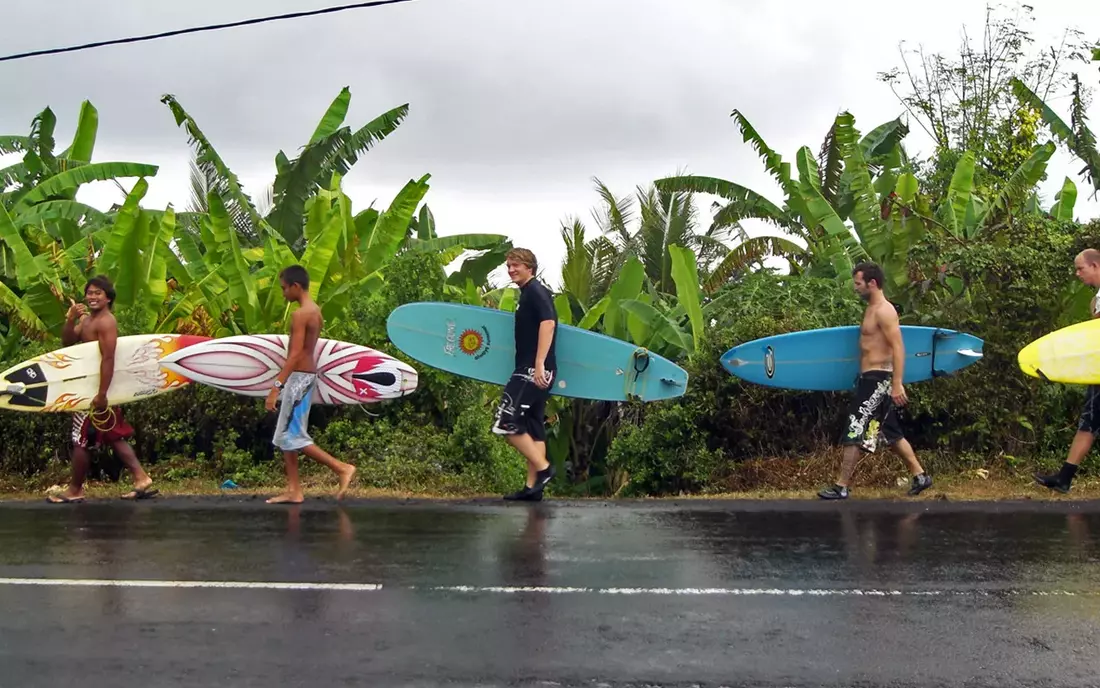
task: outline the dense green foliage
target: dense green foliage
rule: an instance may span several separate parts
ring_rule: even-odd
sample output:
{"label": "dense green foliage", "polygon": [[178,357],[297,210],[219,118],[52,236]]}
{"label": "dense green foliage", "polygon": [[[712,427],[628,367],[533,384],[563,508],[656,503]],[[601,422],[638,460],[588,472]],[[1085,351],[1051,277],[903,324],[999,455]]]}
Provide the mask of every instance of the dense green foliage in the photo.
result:
{"label": "dense green foliage", "polygon": [[[735,344],[778,333],[858,323],[863,306],[851,289],[851,264],[872,258],[887,269],[887,292],[906,324],[929,324],[966,331],[985,339],[985,358],[960,374],[912,385],[902,424],[920,455],[942,470],[983,466],[1019,471],[1061,459],[1074,431],[1083,389],[1026,378],[1016,365],[1016,352],[1038,336],[1085,318],[1090,292],[1073,277],[1073,256],[1085,247],[1100,247],[1100,223],[1076,223],[1077,185],[1067,177],[1053,200],[1036,193],[1057,144],[1064,145],[1085,163],[1080,177],[1097,186],[1096,140],[1085,123],[1083,85],[1045,62],[1022,59],[1027,34],[1015,25],[992,22],[987,52],[939,62],[900,99],[910,114],[860,132],[853,113],[838,114],[817,152],[803,145],[789,161],[770,147],[742,109],[732,112],[736,127],[778,184],[783,197],[776,202],[734,181],[702,176],[668,177],[621,199],[598,181],[597,237],[572,218],[560,230],[566,249],[555,302],[560,321],[626,340],[681,362],[691,375],[688,393],[676,402],[617,404],[555,398],[550,402],[548,452],[564,478],[550,489],[559,494],[657,494],[718,491],[754,485],[757,459],[817,456],[836,444],[848,395],[790,392],[744,384],[721,369],[718,357]],[[343,89],[295,160],[280,151],[267,204],[254,204],[193,119],[171,95],[163,100],[194,148],[193,197],[187,210],[149,210],[140,205],[157,168],[139,163],[92,163],[98,113],[86,102],[71,147],[55,153],[53,113],[47,108],[34,119],[27,136],[0,136],[0,154],[23,155],[0,174],[0,368],[55,347],[67,298],[76,298],[88,276],[103,271],[116,276],[121,334],[174,331],[210,334],[283,331],[288,313],[274,278],[281,267],[297,261],[309,267],[326,320],[324,336],[361,344],[404,358],[386,338],[385,319],[401,303],[454,301],[512,310],[517,290],[488,282],[512,243],[497,235],[440,235],[426,200],[428,177],[409,181],[386,208],[354,211],[340,181],[360,156],[397,130],[409,106],[396,107],[356,130],[343,125],[351,93]],[[362,485],[399,490],[467,493],[507,491],[523,478],[522,460],[487,428],[500,390],[412,362],[420,373],[419,390],[401,401],[357,407],[314,407],[312,432],[322,447],[359,466]],[[270,440],[275,420],[258,401],[196,385],[127,407],[140,459],[174,477],[231,478],[246,487],[279,475]],[[0,473],[51,479],[68,459],[68,416],[0,413]],[[78,203],[75,192],[91,180],[136,178],[123,203],[104,212]],[[1072,122],[1065,124],[1039,97],[1037,84],[1072,84]],[[913,159],[904,146],[914,120],[931,135],[935,148],[928,157]],[[718,197],[712,224],[699,227],[696,207],[706,195]],[[740,222],[763,219],[779,231],[750,239]],[[985,96],[951,101],[954,85],[977,83]],[[100,453],[95,470],[117,477],[119,465]],[[764,269],[765,258],[784,258],[790,272]],[[462,255],[466,260],[449,275],[444,268]],[[998,77],[980,81],[992,64]]]}

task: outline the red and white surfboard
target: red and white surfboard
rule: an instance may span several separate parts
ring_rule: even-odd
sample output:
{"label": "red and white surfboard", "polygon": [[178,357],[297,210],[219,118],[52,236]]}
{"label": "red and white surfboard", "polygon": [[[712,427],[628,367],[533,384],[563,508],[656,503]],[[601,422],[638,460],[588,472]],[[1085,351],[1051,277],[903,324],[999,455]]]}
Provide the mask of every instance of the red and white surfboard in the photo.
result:
{"label": "red and white surfboard", "polygon": [[[160,365],[193,381],[238,394],[259,397],[266,396],[286,360],[289,337],[285,335],[240,335],[211,340],[182,349],[160,359]],[[312,403],[333,405],[372,403],[405,396],[417,388],[418,373],[409,365],[381,352],[362,346],[334,340],[319,339],[314,350],[314,363],[319,377]]]}

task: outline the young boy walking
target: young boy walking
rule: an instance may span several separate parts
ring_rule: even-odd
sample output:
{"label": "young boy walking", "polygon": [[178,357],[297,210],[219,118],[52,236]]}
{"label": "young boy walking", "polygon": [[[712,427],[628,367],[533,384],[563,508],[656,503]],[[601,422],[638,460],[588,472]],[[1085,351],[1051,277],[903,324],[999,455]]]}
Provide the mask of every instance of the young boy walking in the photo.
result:
{"label": "young boy walking", "polygon": [[309,295],[309,275],[300,264],[284,268],[279,277],[284,297],[287,301],[298,303],[299,308],[291,315],[290,336],[286,361],[266,399],[266,409],[273,412],[281,396],[281,406],[272,443],[283,452],[287,482],[287,491],[266,501],[270,504],[298,504],[304,501],[298,470],[298,457],[300,452],[331,469],[339,477],[339,488],[336,494],[337,501],[342,500],[356,472],[356,466],[339,461],[316,445],[307,433],[308,419],[317,378],[313,354],[323,323],[321,311]]}

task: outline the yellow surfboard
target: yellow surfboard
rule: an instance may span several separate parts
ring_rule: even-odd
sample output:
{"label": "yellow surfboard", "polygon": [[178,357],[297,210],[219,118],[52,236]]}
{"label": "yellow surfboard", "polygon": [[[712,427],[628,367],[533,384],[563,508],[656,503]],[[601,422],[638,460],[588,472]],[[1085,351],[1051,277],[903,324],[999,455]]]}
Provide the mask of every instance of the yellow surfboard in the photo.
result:
{"label": "yellow surfboard", "polygon": [[1018,364],[1025,374],[1050,381],[1074,384],[1100,384],[1100,318],[1056,330],[1030,343],[1018,353]]}

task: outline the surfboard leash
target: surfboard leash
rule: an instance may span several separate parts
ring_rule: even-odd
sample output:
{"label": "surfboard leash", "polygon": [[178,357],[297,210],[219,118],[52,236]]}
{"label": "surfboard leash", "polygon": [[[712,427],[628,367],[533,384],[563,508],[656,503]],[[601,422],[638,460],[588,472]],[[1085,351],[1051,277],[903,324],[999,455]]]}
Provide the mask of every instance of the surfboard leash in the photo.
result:
{"label": "surfboard leash", "polygon": [[118,426],[118,415],[112,408],[108,408],[103,411],[107,419],[114,422],[108,427],[106,427],[106,421],[101,421],[97,420],[97,412],[94,408],[89,414],[89,417],[94,428],[100,432],[109,432]]}
{"label": "surfboard leash", "polygon": [[647,349],[643,347],[637,347],[632,354],[632,362],[633,374],[626,376],[624,394],[628,400],[632,400],[637,401],[642,399],[636,392],[638,380],[641,374],[647,370],[651,360]]}
{"label": "surfboard leash", "polygon": [[941,328],[937,327],[934,332],[932,338],[931,365],[931,374],[933,379],[937,377],[936,360],[936,352],[937,348],[936,344],[937,340],[940,336]]}

